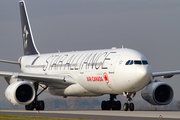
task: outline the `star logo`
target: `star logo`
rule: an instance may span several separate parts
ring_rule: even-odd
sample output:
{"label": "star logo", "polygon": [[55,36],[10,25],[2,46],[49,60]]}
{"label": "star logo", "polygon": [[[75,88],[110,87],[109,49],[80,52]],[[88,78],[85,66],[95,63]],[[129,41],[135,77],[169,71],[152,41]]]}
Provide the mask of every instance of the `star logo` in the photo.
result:
{"label": "star logo", "polygon": [[109,83],[109,79],[107,73],[105,71],[103,74],[104,79],[107,84]]}
{"label": "star logo", "polygon": [[27,43],[28,39],[27,38],[29,33],[26,28],[26,24],[24,27],[23,39],[24,41],[24,48],[27,48]]}

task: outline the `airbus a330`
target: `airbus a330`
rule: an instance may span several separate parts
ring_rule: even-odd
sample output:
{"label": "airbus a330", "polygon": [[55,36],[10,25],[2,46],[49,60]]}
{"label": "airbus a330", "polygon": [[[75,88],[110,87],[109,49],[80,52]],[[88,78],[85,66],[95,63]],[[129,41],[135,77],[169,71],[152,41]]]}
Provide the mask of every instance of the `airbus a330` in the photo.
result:
{"label": "airbus a330", "polygon": [[[142,90],[141,92],[142,98],[151,104],[156,105],[167,105],[172,101],[173,97],[173,91],[172,87],[165,83],[155,79],[155,77],[159,77],[162,76],[166,78],[169,78],[176,74],[180,74],[180,70],[172,71],[156,72],[152,72],[151,68],[145,56],[136,50],[124,48],[117,48],[98,50],[81,51],[69,52],[61,52],[49,54],[40,54],[36,47],[33,37],[26,8],[24,0],[19,2],[20,9],[22,32],[23,45],[24,51],[24,55],[20,57],[17,62],[13,61],[4,60],[0,60],[2,62],[19,65],[22,72],[0,71],[0,76],[4,77],[9,85],[5,91],[5,95],[8,100],[15,105],[25,105],[25,110],[44,110],[45,106],[44,101],[38,100],[38,96],[44,91],[49,92],[51,95],[67,97],[70,96],[76,96],[80,97],[87,96],[100,96],[106,94],[110,94],[110,100],[102,101],[101,106],[101,110],[121,110],[121,103],[119,100],[115,100],[117,95],[123,95],[127,98],[127,102],[123,106],[124,111],[134,111],[134,105],[132,100],[138,91]],[[39,93],[37,93],[38,89],[43,90]]]}

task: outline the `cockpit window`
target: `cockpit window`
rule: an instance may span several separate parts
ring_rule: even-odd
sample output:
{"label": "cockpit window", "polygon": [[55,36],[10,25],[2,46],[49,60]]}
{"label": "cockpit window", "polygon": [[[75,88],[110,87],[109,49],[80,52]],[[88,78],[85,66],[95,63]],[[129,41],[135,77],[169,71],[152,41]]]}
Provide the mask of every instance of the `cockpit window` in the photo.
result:
{"label": "cockpit window", "polygon": [[147,61],[143,60],[142,61],[143,65],[147,65],[149,63]]}
{"label": "cockpit window", "polygon": [[142,60],[129,60],[124,64],[127,65],[133,65],[131,64],[140,65],[148,65],[148,62],[145,60],[140,61]]}
{"label": "cockpit window", "polygon": [[130,61],[131,60],[128,60],[125,65],[129,65]]}
{"label": "cockpit window", "polygon": [[133,63],[133,60],[131,60],[130,65],[134,64]]}
{"label": "cockpit window", "polygon": [[135,60],[134,63],[135,64],[141,65],[143,63],[141,61]]}

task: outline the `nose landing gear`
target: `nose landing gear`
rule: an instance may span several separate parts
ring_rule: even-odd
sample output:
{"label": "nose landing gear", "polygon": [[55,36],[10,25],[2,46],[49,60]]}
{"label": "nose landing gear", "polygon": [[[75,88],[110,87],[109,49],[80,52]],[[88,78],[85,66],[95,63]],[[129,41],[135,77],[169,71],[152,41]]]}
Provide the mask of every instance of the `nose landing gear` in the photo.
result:
{"label": "nose landing gear", "polygon": [[132,103],[132,98],[135,97],[136,93],[126,92],[123,93],[124,97],[128,99],[126,104],[125,102],[123,107],[124,111],[128,111],[129,108],[130,111],[134,111],[134,103]]}
{"label": "nose landing gear", "polygon": [[121,108],[121,102],[119,101],[114,101],[114,98],[115,100],[117,95],[113,94],[110,94],[110,100],[108,101],[102,101],[101,105],[101,109],[104,110],[111,110],[109,109],[116,110],[120,110]]}

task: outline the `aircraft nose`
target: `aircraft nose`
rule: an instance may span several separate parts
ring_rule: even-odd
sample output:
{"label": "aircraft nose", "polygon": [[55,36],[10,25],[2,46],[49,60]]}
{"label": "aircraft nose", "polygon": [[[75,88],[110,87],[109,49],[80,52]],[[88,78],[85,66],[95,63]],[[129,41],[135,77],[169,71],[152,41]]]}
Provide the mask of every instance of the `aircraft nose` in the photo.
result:
{"label": "aircraft nose", "polygon": [[140,66],[142,67],[138,67],[136,70],[136,76],[139,82],[140,81],[145,83],[149,82],[150,78],[151,80],[151,70],[149,66]]}

